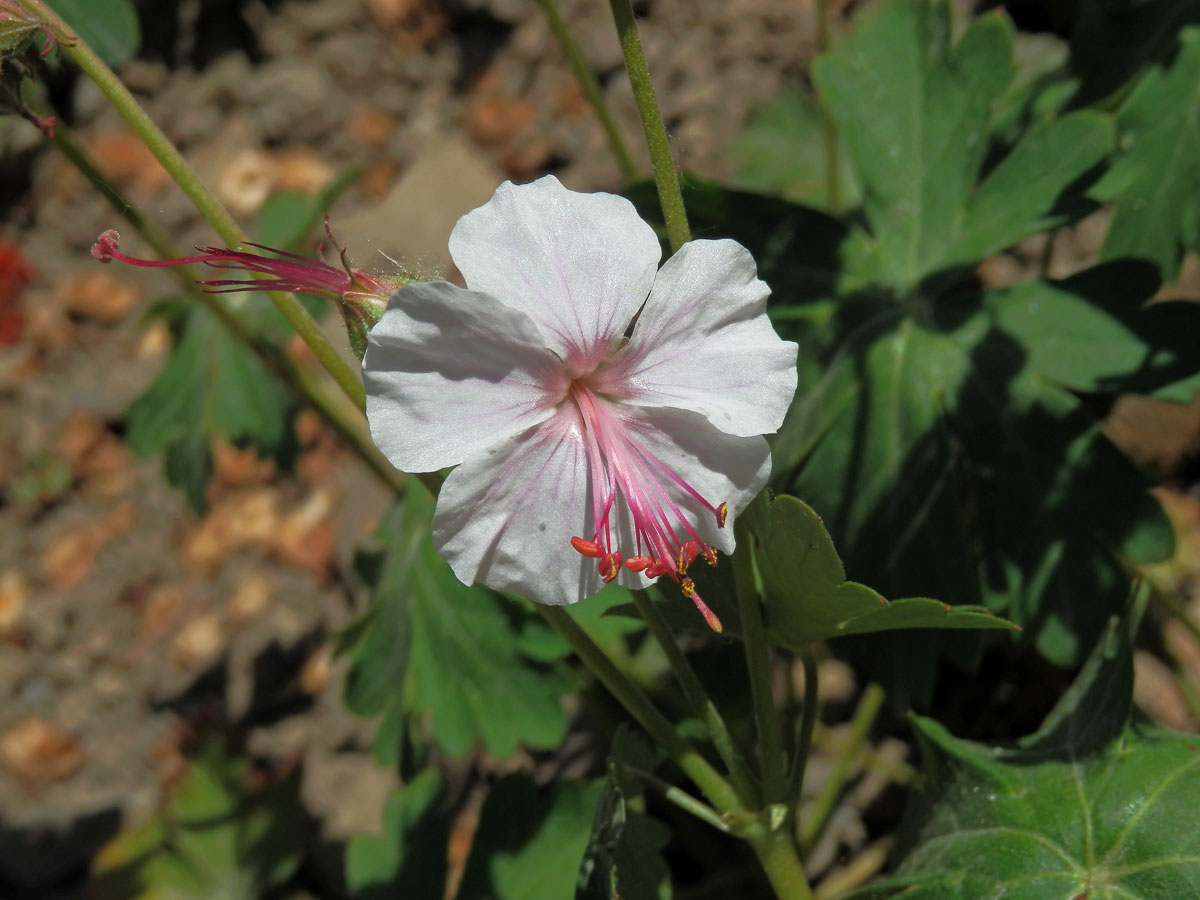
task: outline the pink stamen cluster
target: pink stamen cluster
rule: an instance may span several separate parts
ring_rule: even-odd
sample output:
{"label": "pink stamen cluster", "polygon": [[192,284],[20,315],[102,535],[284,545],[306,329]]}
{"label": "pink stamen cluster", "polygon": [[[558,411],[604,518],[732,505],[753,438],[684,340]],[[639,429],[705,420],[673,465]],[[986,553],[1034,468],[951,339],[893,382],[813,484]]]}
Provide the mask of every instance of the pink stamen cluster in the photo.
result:
{"label": "pink stamen cluster", "polygon": [[[714,516],[718,527],[725,527],[727,503],[714,506],[665,463],[639,443],[624,424],[614,420],[611,410],[584,384],[576,380],[569,390],[583,424],[593,505],[594,532],[591,540],[572,536],[570,543],[584,557],[596,559],[599,573],[606,583],[615,579],[622,567],[653,580],[665,575],[677,583],[715,632],[723,630],[719,619],[704,602],[686,570],[700,556],[711,566],[718,560],[714,548],[702,540],[667,488],[673,483]],[[615,548],[613,508],[622,500],[629,511],[634,530],[635,552],[627,556]]]}
{"label": "pink stamen cluster", "polygon": [[[265,279],[229,279],[199,281],[211,294],[252,290],[311,294],[336,300],[359,296],[379,297],[385,301],[391,291],[381,280],[345,265],[340,269],[320,261],[257,244],[246,242],[248,246],[273,254],[276,258],[255,253],[209,246],[197,248],[201,253],[195,256],[164,260],[147,260],[126,255],[119,250],[120,235],[116,230],[108,230],[99,237],[92,248],[92,255],[103,264],[116,260],[139,267],[166,267],[200,263],[215,268],[261,273],[274,277]],[[341,257],[345,264],[345,251]]]}

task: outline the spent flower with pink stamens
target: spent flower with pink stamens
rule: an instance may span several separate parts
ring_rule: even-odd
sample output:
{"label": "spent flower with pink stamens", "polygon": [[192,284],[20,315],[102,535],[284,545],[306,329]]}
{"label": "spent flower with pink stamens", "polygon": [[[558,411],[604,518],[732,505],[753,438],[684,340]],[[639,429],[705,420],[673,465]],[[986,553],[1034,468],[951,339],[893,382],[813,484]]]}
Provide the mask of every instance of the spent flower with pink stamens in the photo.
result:
{"label": "spent flower with pink stamens", "polygon": [[764,311],[768,293],[747,250],[732,240],[692,240],[661,267],[658,237],[623,197],[571,192],[550,175],[528,185],[502,184],[490,201],[457,222],[449,248],[468,289],[443,282],[415,283],[396,293],[370,335],[363,368],[372,438],[396,467],[419,473],[455,465],[437,500],[434,544],[464,584],[479,582],[549,604],[575,603],[614,581],[636,588],[663,576],[675,582],[715,629],[721,628],[687,573],[698,559],[712,565],[735,545],[729,522],[765,484],[770,471],[770,453],[763,435],[777,430],[796,388],[796,346],[777,337]]}
{"label": "spent flower with pink stamens", "polygon": [[[120,236],[116,230],[108,230],[99,237],[92,247],[92,255],[101,262],[109,263],[114,260],[140,267],[166,267],[201,264],[214,268],[262,274],[267,278],[213,279],[197,281],[208,293],[226,293],[248,291],[277,291],[319,296],[336,302],[343,316],[353,348],[361,360],[366,347],[366,333],[380,318],[391,294],[412,279],[402,275],[370,275],[351,267],[344,248],[339,250],[341,268],[303,256],[248,242],[248,246],[265,252],[260,253],[209,246],[198,248],[198,255],[164,260],[150,260],[129,256],[119,250]],[[331,242],[335,243],[327,221],[326,230]]]}

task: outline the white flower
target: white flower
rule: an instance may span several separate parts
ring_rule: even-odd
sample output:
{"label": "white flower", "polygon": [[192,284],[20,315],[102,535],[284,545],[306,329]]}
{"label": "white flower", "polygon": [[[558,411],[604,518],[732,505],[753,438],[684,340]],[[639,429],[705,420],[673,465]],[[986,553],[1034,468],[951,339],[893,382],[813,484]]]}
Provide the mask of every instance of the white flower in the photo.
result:
{"label": "white flower", "polygon": [[686,572],[698,555],[715,564],[717,549],[728,554],[735,544],[726,518],[743,509],[767,481],[771,459],[763,434],[777,430],[796,388],[796,346],[777,337],[764,311],[768,292],[748,251],[732,240],[692,240],[658,269],[661,252],[657,236],[622,196],[569,192],[551,175],[529,185],[502,184],[488,203],[460,218],[450,238],[450,252],[469,289],[442,282],[416,283],[397,291],[370,337],[364,364],[368,419],[374,441],[398,469],[418,473],[456,465],[440,492],[433,527],[434,544],[462,581],[518,592],[544,604],[569,604],[585,598],[613,579],[634,588],[665,574],[710,617]]}

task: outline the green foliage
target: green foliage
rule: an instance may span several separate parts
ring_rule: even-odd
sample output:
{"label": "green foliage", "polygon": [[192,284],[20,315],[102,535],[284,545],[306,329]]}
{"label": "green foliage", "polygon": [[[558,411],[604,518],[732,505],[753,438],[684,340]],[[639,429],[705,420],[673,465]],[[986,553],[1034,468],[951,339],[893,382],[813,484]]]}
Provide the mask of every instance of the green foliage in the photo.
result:
{"label": "green foliage", "polygon": [[[849,335],[817,388],[798,400],[774,446],[782,482],[822,513],[854,576],[894,593],[924,593],[957,603],[983,603],[1027,628],[1047,657],[1068,663],[1097,636],[1104,621],[1124,603],[1127,580],[1117,554],[1145,562],[1169,556],[1173,542],[1165,516],[1145,491],[1150,486],[1079,407],[1074,393],[1174,380],[1182,369],[1196,369],[1200,356],[1177,337],[1152,351],[1147,342],[1154,316],[1138,312],[1135,300],[1150,288],[1140,267],[1117,263],[1057,283],[1033,281],[1009,290],[946,297],[927,324],[885,312]],[[1179,309],[1177,318],[1193,319],[1194,311]]]}
{"label": "green foliage", "polygon": [[184,490],[194,510],[203,511],[206,506],[205,490],[211,470],[210,440],[219,434],[240,445],[253,444],[263,455],[275,455],[286,449],[291,407],[290,396],[260,360],[228,334],[223,325],[206,309],[194,308],[178,327],[177,343],[162,372],[126,411],[127,439],[132,451],[142,455],[165,452],[168,481]]}
{"label": "green foliage", "polygon": [[520,742],[535,747],[554,747],[566,733],[567,719],[559,700],[570,686],[563,673],[529,659],[545,641],[531,638],[543,627],[526,619],[521,608],[481,586],[464,587],[434,550],[430,535],[433,501],[420,491],[413,491],[389,511],[377,533],[380,549],[359,561],[374,587],[373,605],[352,654],[346,685],[347,705],[362,715],[384,714],[390,727],[382,730],[374,750],[386,761],[399,758],[400,722],[408,712],[425,714],[434,738],[452,756],[465,753],[480,740],[496,757],[510,756]]}
{"label": "green foliage", "polygon": [[257,900],[289,878],[297,866],[308,837],[308,821],[299,802],[299,772],[253,789],[247,758],[230,755],[220,741],[209,738],[191,758],[184,776],[169,788],[160,813],[141,826],[120,834],[101,851],[94,866],[93,896],[105,900]]}
{"label": "green foliage", "polygon": [[140,27],[136,12],[130,0],[46,0],[47,4],[67,22],[80,39],[84,41],[110,66],[118,66],[130,60],[138,50],[141,40]]}
{"label": "green foliage", "polygon": [[853,894],[854,900],[877,900],[897,896],[919,900],[959,900],[980,897],[1008,900],[1087,897],[1091,900],[1192,897],[1200,890],[1200,858],[1195,839],[1195,810],[1200,800],[1200,758],[1194,737],[1151,726],[1131,712],[1132,656],[1124,625],[1114,622],[1094,651],[1079,680],[1038,731],[1012,749],[987,747],[954,738],[937,722],[920,718],[914,722],[925,760],[926,780],[912,818],[916,831],[896,876]]}
{"label": "green foliage", "polygon": [[447,871],[447,850],[451,822],[450,809],[440,777],[433,770],[426,770],[388,799],[384,812],[384,832],[382,836],[364,835],[353,837],[347,847],[345,866],[347,884],[358,900],[382,900],[401,897],[434,898],[444,896]]}
{"label": "green foliage", "polygon": [[[167,300],[159,304],[158,311],[172,322],[177,343],[159,376],[127,409],[128,443],[137,454],[165,453],[165,469],[169,482],[184,491],[193,509],[202,513],[207,506],[206,486],[212,471],[211,442],[218,435],[239,446],[254,446],[261,456],[289,465],[292,448],[290,426],[295,404],[278,378],[258,356],[238,340],[207,309],[191,301]],[[291,247],[307,235],[329,198],[312,199],[296,192],[283,192],[270,196],[260,212],[259,234],[265,245]],[[291,334],[290,327],[264,294],[251,292],[223,293],[224,301],[254,329],[261,346],[268,354],[279,354],[278,343]],[[311,313],[319,311],[326,303],[318,298],[300,297]]]}
{"label": "green foliage", "polygon": [[918,628],[1012,629],[1012,625],[983,610],[952,606],[927,598],[911,598],[887,601],[870,588],[848,580],[827,531],[811,508],[794,497],[782,496],[770,501],[763,499],[751,509],[749,526],[757,542],[756,560],[761,575],[765,606],[765,624],[772,641],[798,651],[811,642],[845,635]]}
{"label": "green foliage", "polygon": [[649,773],[660,760],[658,755],[630,732],[624,723],[616,733],[608,763],[608,775],[598,800],[589,843],[580,871],[575,900],[670,900],[673,894],[669,872],[660,853],[670,838],[670,833],[662,823],[643,814],[637,782],[625,775],[625,766],[632,766]]}
{"label": "green foliage", "polygon": [[813,75],[829,113],[838,124],[863,187],[863,209],[870,231],[856,229],[846,250],[848,286],[878,285],[904,294],[938,271],[972,263],[1064,218],[1053,210],[1059,194],[1104,158],[1112,143],[1112,123],[1103,115],[1085,111],[1037,123],[976,187],[987,152],[992,109],[1012,80],[1012,40],[1007,20],[995,13],[975,19],[952,48],[949,5],[925,0],[894,0],[864,14],[852,35],[815,63]]}
{"label": "green foliage", "polygon": [[1118,119],[1120,154],[1094,193],[1102,199],[1115,202],[1112,222],[1103,250],[1104,258],[1141,257],[1158,263],[1165,279],[1172,282],[1178,275],[1183,251],[1200,249],[1200,209],[1196,200],[1200,193],[1200,90],[1200,27],[1190,27],[1180,32],[1178,52],[1146,75],[1119,110]]}
{"label": "green foliage", "polygon": [[[729,150],[729,156],[739,166],[734,186],[778,195],[788,200],[822,206],[828,201],[830,176],[825,142],[825,125],[821,108],[810,94],[792,86],[783,89],[773,101],[755,112]],[[841,203],[852,205],[858,202],[858,191],[846,159],[844,148],[839,143],[837,161]]]}
{"label": "green foliage", "polygon": [[570,896],[575,886],[579,860],[583,858],[600,790],[600,785],[574,781],[560,784],[552,790],[538,790],[526,775],[506,776],[493,786],[483,809],[456,900],[559,900]]}

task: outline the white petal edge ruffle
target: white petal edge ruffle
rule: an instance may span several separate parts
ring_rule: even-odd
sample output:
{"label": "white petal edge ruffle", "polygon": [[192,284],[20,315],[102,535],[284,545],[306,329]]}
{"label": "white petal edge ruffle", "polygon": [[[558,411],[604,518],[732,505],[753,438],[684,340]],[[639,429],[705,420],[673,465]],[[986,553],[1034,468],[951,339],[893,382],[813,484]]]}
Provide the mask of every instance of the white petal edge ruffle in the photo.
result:
{"label": "white petal edge ruffle", "polygon": [[381,319],[369,333],[363,365],[367,416],[373,440],[393,465],[406,472],[425,472],[457,464],[548,418],[565,388],[560,364],[545,348],[542,335],[529,317],[484,294],[468,291],[444,281],[408,285],[395,293]]}
{"label": "white petal edge ruffle", "polygon": [[[594,559],[582,557],[569,545],[570,536],[591,537],[594,531],[588,463],[577,413],[568,403],[551,419],[477,457],[469,458],[449,476],[439,496],[433,531],[435,546],[461,581],[520,593],[543,604],[562,605],[585,599],[603,587]],[[725,529],[717,529],[714,517],[674,484],[669,491],[703,539],[726,554],[734,550],[733,520],[767,482],[771,464],[768,445],[762,437],[739,437],[720,432],[699,415],[677,410],[627,408],[616,412],[633,436],[714,504],[728,502],[730,513]],[[619,548],[627,557],[633,552],[632,527],[625,503],[616,504]],[[647,579],[624,570],[618,581],[628,587],[644,587]]]}
{"label": "white petal edge ruffle", "polygon": [[527,185],[501,184],[487,203],[461,217],[448,240],[451,255],[470,289],[488,293],[532,318],[548,341],[548,346],[570,365],[594,363],[614,341],[619,340],[653,285],[661,251],[657,237],[626,198],[606,193],[577,193],[565,188],[550,174]]}
{"label": "white petal edge ruffle", "polygon": [[769,287],[758,278],[752,254],[734,240],[689,241],[663,265],[622,358],[610,376],[622,391],[622,399],[634,405],[686,409],[701,414],[724,433],[743,436],[773,433],[781,424],[797,386],[797,344],[779,339],[765,313]]}

